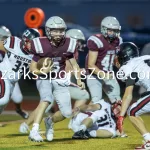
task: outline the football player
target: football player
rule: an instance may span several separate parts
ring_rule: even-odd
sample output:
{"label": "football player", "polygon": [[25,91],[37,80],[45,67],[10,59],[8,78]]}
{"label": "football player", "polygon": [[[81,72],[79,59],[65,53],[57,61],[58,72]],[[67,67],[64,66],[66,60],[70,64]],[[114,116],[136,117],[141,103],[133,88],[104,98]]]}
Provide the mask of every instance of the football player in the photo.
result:
{"label": "football player", "polygon": [[0,84],[1,88],[0,99],[0,112],[1,114],[3,110],[10,100],[10,98],[14,89],[14,87],[15,85],[23,74],[25,69],[28,68],[29,68],[29,63],[31,62],[32,58],[33,55],[28,55],[27,51],[26,47],[27,48],[30,43],[30,40],[36,37],[38,37],[40,36],[37,30],[33,29],[26,29],[23,34],[22,39],[18,38],[19,37],[11,36],[9,37],[3,41],[0,41],[0,50],[4,52],[5,52],[5,54],[3,60],[0,64]]}
{"label": "football player", "polygon": [[75,116],[72,120],[72,130],[75,132],[72,138],[75,139],[87,139],[91,137],[111,138],[116,136],[116,124],[114,118],[115,118],[112,112],[111,105],[103,100],[99,100],[98,102],[91,104],[87,105],[83,105],[78,107],[74,109],[74,114],[81,112]]}
{"label": "football player", "polygon": [[[27,115],[29,114],[21,109],[21,105],[23,98],[18,82],[14,84],[16,85],[15,86],[11,96],[11,98],[13,101],[16,107],[16,112],[25,119],[27,119],[29,115]],[[0,29],[0,41],[4,41],[6,39],[11,36],[11,32],[10,31],[7,27],[3,26],[1,26]],[[4,52],[0,50],[0,62],[2,62],[5,54]]]}
{"label": "football player", "polygon": [[[70,83],[70,77],[68,78],[66,73],[65,72],[66,60],[69,60],[73,68],[77,73],[77,85],[82,88],[84,88],[84,84],[81,80],[80,75],[80,69],[74,58],[74,54],[76,50],[77,43],[75,39],[65,37],[66,28],[67,28],[65,23],[63,19],[57,16],[53,16],[55,17],[50,17],[47,21],[45,25],[46,37],[32,39],[34,40],[31,43],[31,47],[33,55],[34,54],[30,67],[31,72],[32,72],[37,75],[41,75],[41,71],[37,68],[37,63],[40,58],[45,57],[49,57],[51,58],[53,62],[53,66],[50,66],[46,68],[49,76],[49,79],[43,80],[38,80],[37,87],[41,91],[40,94],[41,100],[39,104],[32,114],[30,115],[34,116],[34,121],[32,129],[30,132],[29,137],[32,141],[43,141],[43,139],[40,134],[39,131],[39,125],[42,119],[44,113],[49,104],[53,103],[54,98],[55,99],[60,111],[57,111],[51,118],[47,118],[45,119],[46,131],[46,137],[48,141],[52,141],[53,139],[53,124],[57,122],[61,121],[72,116],[71,102],[70,95],[68,87]],[[52,93],[52,86],[54,91]]]}
{"label": "football player", "polygon": [[101,25],[101,34],[97,34],[90,36],[87,42],[87,44],[89,51],[86,60],[86,73],[88,74],[87,79],[87,85],[89,89],[92,98],[92,102],[100,101],[98,100],[102,99],[102,89],[104,90],[114,108],[114,113],[117,117],[118,113],[118,109],[116,108],[119,108],[121,103],[120,90],[119,84],[114,76],[113,69],[113,64],[116,53],[119,46],[122,42],[122,38],[120,37],[120,33],[121,27],[118,20],[114,17],[106,17],[102,20]]}
{"label": "football player", "polygon": [[[150,134],[147,130],[142,119],[140,117],[142,114],[150,112],[150,68],[149,64],[150,60],[150,56],[148,55],[143,56],[139,57],[139,51],[137,46],[133,43],[129,42],[125,42],[120,45],[120,50],[117,55],[119,64],[120,64],[120,68],[118,74],[118,78],[126,83],[126,88],[123,97],[122,101],[122,105],[120,115],[118,118],[117,125],[119,130],[122,131],[123,127],[123,122],[126,111],[129,116],[129,118],[133,125],[137,130],[143,137],[145,141],[145,144],[139,147],[134,148],[137,149],[142,149],[142,150],[146,149],[150,149]],[[133,90],[135,85],[142,86],[146,90],[137,101],[130,105],[131,102],[133,98]]]}

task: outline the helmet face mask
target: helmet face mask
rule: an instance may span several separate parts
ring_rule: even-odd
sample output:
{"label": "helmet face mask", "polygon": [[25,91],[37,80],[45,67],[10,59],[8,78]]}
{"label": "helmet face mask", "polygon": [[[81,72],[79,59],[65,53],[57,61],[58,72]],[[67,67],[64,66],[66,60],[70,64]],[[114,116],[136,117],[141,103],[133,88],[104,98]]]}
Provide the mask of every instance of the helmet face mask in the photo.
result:
{"label": "helmet face mask", "polygon": [[77,40],[78,47],[78,51],[82,51],[83,53],[85,46],[86,48],[86,44],[84,40]]}
{"label": "helmet face mask", "polygon": [[64,40],[65,36],[65,29],[63,28],[56,29],[58,28],[54,29],[51,29],[47,27],[46,26],[46,31],[48,36],[51,40],[52,41],[57,44],[58,43],[60,43],[63,38]]}
{"label": "helmet face mask", "polygon": [[107,38],[111,40],[113,40],[121,35],[120,34],[121,27],[118,21],[115,17],[106,17],[102,20],[101,25],[101,33]]}
{"label": "helmet face mask", "polygon": [[40,34],[37,29],[35,29],[29,28],[31,29],[27,29],[23,32],[22,36],[21,49],[27,54],[29,54],[31,50],[31,40],[35,38],[40,37]]}
{"label": "helmet face mask", "polygon": [[66,37],[69,37],[77,40],[78,45],[78,49],[77,47],[78,51],[84,51],[84,49],[86,46],[85,37],[82,31],[78,29],[71,29],[66,32]]}
{"label": "helmet face mask", "polygon": [[139,52],[138,48],[134,43],[130,42],[125,42],[121,44],[120,47],[120,51],[117,53],[118,61],[121,66],[128,62],[130,60],[136,57],[139,57]]}
{"label": "helmet face mask", "polygon": [[53,16],[55,17],[50,17],[47,21],[45,27],[46,34],[49,39],[55,44],[57,45],[58,44],[65,38],[65,32],[66,28],[67,28],[65,23],[63,19],[57,16]]}

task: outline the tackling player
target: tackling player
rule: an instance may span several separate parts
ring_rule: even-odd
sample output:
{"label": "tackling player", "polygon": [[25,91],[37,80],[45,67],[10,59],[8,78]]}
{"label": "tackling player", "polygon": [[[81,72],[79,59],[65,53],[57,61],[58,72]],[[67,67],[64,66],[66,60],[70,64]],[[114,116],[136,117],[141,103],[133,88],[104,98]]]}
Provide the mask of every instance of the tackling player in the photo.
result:
{"label": "tackling player", "polygon": [[[150,134],[147,130],[142,119],[140,117],[142,114],[150,112],[150,68],[149,64],[150,60],[150,56],[148,55],[143,56],[139,57],[139,51],[137,46],[133,43],[129,42],[125,42],[120,45],[120,50],[117,55],[119,64],[120,64],[120,68],[118,74],[120,75],[119,78],[126,83],[126,88],[123,97],[122,101],[122,105],[120,115],[118,118],[117,125],[120,131],[124,130],[123,129],[123,123],[124,117],[127,111],[129,118],[133,125],[137,130],[143,137],[146,143],[139,147],[134,148],[137,150],[140,149],[144,150],[145,149],[150,149]],[[142,94],[140,99],[139,99],[134,103],[130,105],[131,102],[133,98],[133,90],[135,85],[142,86],[147,91]]]}

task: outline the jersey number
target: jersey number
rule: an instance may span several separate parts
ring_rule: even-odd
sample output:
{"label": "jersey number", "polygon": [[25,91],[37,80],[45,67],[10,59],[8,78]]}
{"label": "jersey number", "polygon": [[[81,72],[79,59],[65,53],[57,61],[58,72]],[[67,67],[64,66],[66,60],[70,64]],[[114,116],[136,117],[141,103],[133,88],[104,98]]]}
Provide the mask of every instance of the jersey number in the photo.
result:
{"label": "jersey number", "polygon": [[100,119],[96,122],[98,123],[98,127],[103,127],[101,126],[109,125],[108,116],[106,115],[102,116],[104,117],[100,117]]}
{"label": "jersey number", "polygon": [[112,71],[112,67],[115,55],[109,54],[107,54],[103,59],[101,62],[102,67],[103,65],[103,70],[108,71]]}
{"label": "jersey number", "polygon": [[[21,71],[23,71],[24,67],[27,68],[28,66],[28,64],[26,63],[22,63],[21,61],[17,60],[15,66],[15,68],[11,69],[15,72],[18,72],[20,68]],[[21,66],[22,64],[22,68]]]}

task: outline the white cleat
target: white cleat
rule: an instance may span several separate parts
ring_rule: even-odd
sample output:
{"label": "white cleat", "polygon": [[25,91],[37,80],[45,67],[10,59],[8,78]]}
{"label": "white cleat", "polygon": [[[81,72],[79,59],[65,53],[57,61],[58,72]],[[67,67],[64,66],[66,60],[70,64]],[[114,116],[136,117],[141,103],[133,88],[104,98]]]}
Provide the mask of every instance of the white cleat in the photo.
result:
{"label": "white cleat", "polygon": [[40,131],[35,130],[31,130],[29,135],[29,139],[32,141],[37,142],[43,142],[43,139],[39,132]]}
{"label": "white cleat", "polygon": [[22,123],[21,124],[19,130],[20,133],[28,133],[29,129],[29,126],[24,122]]}
{"label": "white cleat", "polygon": [[46,130],[46,137],[47,141],[52,141],[53,139],[54,130],[53,129],[53,124],[50,118],[46,118],[44,119]]}

